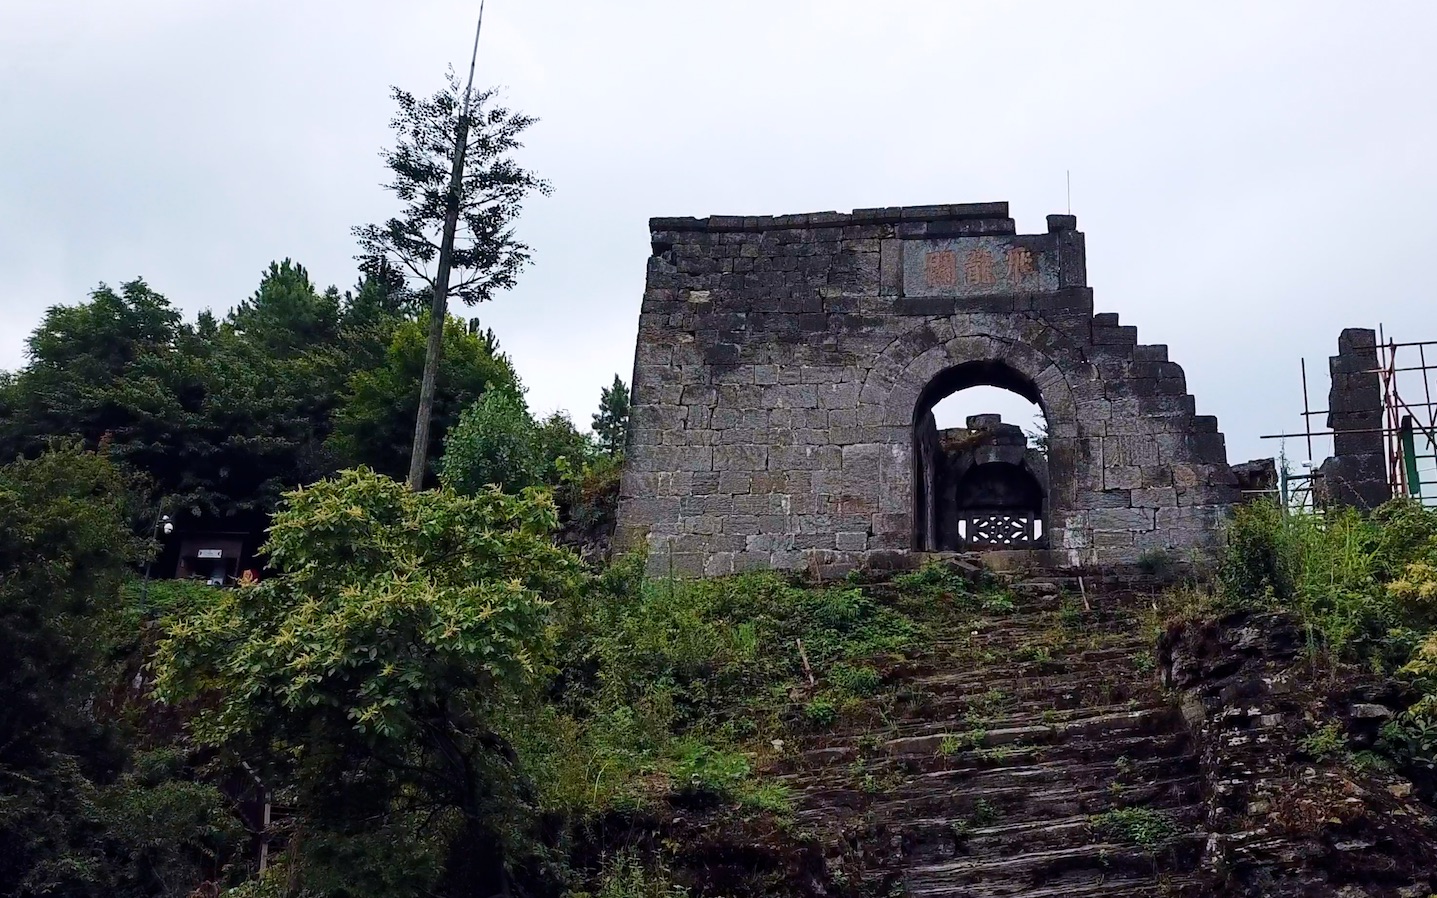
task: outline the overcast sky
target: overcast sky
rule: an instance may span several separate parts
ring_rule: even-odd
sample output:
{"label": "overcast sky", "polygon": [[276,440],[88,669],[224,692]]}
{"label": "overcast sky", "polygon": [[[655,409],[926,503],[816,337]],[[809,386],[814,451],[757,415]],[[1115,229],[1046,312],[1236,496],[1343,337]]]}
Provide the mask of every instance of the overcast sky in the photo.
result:
{"label": "overcast sky", "polygon": [[[1316,407],[1325,407],[1326,362],[1342,326],[1385,326],[1400,339],[1437,339],[1429,229],[1437,204],[1434,169],[1437,2],[1244,2],[688,2],[488,0],[477,80],[502,86],[507,103],[539,118],[521,158],[556,187],[528,205],[518,229],[535,254],[517,289],[476,310],[515,361],[537,412],[566,408],[585,424],[604,383],[630,374],[651,215],[784,214],[889,205],[1008,200],[1021,232],[1043,232],[1045,214],[1066,211],[1065,172],[1072,171],[1071,207],[1087,236],[1089,276],[1099,311],[1115,311],[1184,366],[1200,413],[1218,414],[1234,462],[1279,450],[1257,434],[1300,429],[1299,357],[1307,356]],[[0,368],[23,365],[23,342],[49,305],[80,302],[96,284],[142,276],[187,312],[225,309],[251,293],[270,260],[290,256],[306,265],[320,284],[354,284],[352,227],[390,213],[378,151],[389,142],[389,84],[429,93],[466,60],[478,0],[125,0],[0,0]]]}

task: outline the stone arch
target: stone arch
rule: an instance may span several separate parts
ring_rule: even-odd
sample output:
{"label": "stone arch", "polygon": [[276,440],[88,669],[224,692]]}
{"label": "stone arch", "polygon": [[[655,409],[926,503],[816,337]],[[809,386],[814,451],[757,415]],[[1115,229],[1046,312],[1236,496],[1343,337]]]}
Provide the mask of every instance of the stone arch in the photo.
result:
{"label": "stone arch", "polygon": [[1081,348],[1045,324],[1032,319],[1027,320],[1044,332],[1058,352],[1044,352],[1023,333],[1004,333],[1002,328],[989,326],[981,330],[973,329],[941,341],[937,335],[945,323],[950,329],[968,324],[969,316],[956,316],[934,322],[920,321],[910,332],[891,341],[880,353],[864,379],[860,396],[862,401],[879,405],[883,409],[882,422],[885,426],[908,426],[921,393],[944,370],[968,362],[1001,361],[1033,384],[1039,397],[1035,399],[1048,419],[1051,437],[1056,424],[1061,438],[1077,437],[1079,391],[1102,393],[1097,370],[1084,360]]}
{"label": "stone arch", "polygon": [[[1059,533],[1072,526],[1082,460],[1080,439],[1085,431],[1078,411],[1085,394],[1102,395],[1102,386],[1095,369],[1083,360],[1080,348],[1042,323],[1028,318],[1029,330],[1044,329],[1052,350],[1044,351],[1022,340],[1024,332],[1002,333],[988,321],[986,331],[972,330],[971,315],[923,322],[885,347],[864,382],[861,395],[881,408],[881,423],[890,438],[901,438],[911,466],[906,478],[889,477],[886,487],[904,491],[901,504],[908,509],[909,548],[923,548],[919,505],[923,498],[921,463],[915,438],[915,418],[945,394],[982,384],[1008,388],[1038,404],[1047,419],[1049,444],[1047,503],[1044,527],[1048,534]],[[967,331],[938,343],[937,335],[948,327]]]}

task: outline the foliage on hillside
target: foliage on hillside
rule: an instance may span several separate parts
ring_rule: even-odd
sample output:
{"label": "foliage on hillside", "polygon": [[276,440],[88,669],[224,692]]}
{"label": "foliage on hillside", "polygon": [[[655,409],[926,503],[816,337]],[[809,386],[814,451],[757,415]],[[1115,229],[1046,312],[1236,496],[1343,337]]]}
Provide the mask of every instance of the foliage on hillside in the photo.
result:
{"label": "foliage on hillside", "polygon": [[194,703],[189,726],[197,739],[249,764],[301,817],[269,879],[304,893],[370,895],[430,889],[442,874],[446,894],[493,894],[503,887],[504,848],[519,836],[508,825],[520,804],[511,770],[515,757],[497,722],[531,703],[549,668],[548,606],[577,590],[582,575],[577,560],[551,542],[556,509],[543,494],[508,495],[489,489],[467,498],[444,489],[414,493],[395,480],[360,469],[291,494],[274,520],[266,550],[278,575],[169,616],[156,659],[158,695],[171,704]]}
{"label": "foliage on hillside", "polygon": [[[269,266],[257,291],[221,321],[206,312],[188,324],[166,298],[140,280],[97,288],[86,303],[52,308],[29,339],[29,365],[0,381],[0,459],[38,455],[52,438],[73,438],[94,450],[103,443],[109,456],[149,479],[155,502],[185,521],[235,520],[242,528],[260,531],[282,492],[353,464],[369,464],[390,473],[406,469],[424,349],[423,326],[407,318],[398,288],[381,274],[364,279],[353,293],[315,289],[303,267],[286,260]],[[450,325],[439,383],[439,434],[490,386],[518,387],[512,367],[491,338],[455,320]]]}
{"label": "foliage on hillside", "polygon": [[1374,673],[1405,680],[1416,697],[1407,711],[1384,728],[1382,747],[1388,757],[1430,794],[1437,795],[1437,511],[1412,501],[1394,500],[1367,516],[1350,509],[1335,509],[1320,515],[1289,514],[1273,503],[1256,503],[1240,508],[1228,528],[1226,553],[1219,574],[1219,601],[1226,608],[1280,608],[1296,611],[1307,626],[1313,655],[1330,663],[1358,665]]}
{"label": "foliage on hillside", "polygon": [[[0,837],[0,893],[8,895],[134,896],[184,895],[202,882],[219,879],[239,848],[240,828],[215,787],[196,781],[184,750],[142,737],[128,687],[144,618],[134,609],[138,594],[120,589],[144,549],[129,531],[134,504],[124,476],[106,457],[60,446],[38,457],[0,467],[0,628],[6,634],[0,656]],[[167,591],[158,589],[144,597],[164,605]]]}

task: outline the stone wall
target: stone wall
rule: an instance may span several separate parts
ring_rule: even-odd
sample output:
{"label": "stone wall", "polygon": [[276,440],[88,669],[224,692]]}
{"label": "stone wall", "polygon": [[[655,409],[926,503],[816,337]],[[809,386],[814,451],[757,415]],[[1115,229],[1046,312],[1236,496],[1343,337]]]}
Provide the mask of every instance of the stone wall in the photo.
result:
{"label": "stone wall", "polygon": [[1197,415],[1182,372],[1163,345],[1142,345],[1114,313],[1096,314],[1086,280],[1084,238],[1071,215],[1049,215],[1047,234],[1018,235],[1005,202],[782,216],[654,219],[633,379],[633,407],[616,534],[621,546],[648,545],[655,568],[713,575],[754,568],[888,562],[916,548],[914,427],[946,394],[981,383],[1011,389],[1042,405],[1048,422],[1050,490],[1046,531],[1062,562],[1130,562],[1148,549],[1205,550],[1215,542],[1217,521],[1237,496],[1215,417]]}

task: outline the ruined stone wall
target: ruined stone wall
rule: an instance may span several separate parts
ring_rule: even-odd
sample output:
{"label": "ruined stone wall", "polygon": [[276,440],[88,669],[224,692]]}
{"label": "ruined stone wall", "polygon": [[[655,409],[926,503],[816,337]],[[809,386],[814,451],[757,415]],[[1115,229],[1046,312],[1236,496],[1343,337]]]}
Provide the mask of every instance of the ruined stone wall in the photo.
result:
{"label": "ruined stone wall", "polygon": [[663,218],[651,220],[652,244],[635,361],[632,418],[618,516],[620,545],[648,545],[655,567],[714,575],[743,569],[886,561],[915,547],[915,424],[946,393],[978,383],[1006,387],[1040,403],[1049,422],[1049,544],[1069,563],[1132,561],[1147,549],[1206,549],[1216,540],[1216,522],[1236,496],[1216,418],[1197,415],[1181,369],[1160,345],[1138,345],[1135,327],[1120,325],[1117,314],[1095,314],[1085,272],[1084,239],[1071,215],[1049,216],[1047,234],[1018,235],[1004,202],[768,217]]}
{"label": "ruined stone wall", "polygon": [[1331,380],[1327,424],[1333,432],[1334,453],[1320,468],[1326,501],[1370,511],[1392,497],[1387,475],[1384,439],[1381,431],[1383,424],[1382,399],[1375,331],[1363,328],[1347,328],[1339,335],[1338,354],[1329,359]]}

